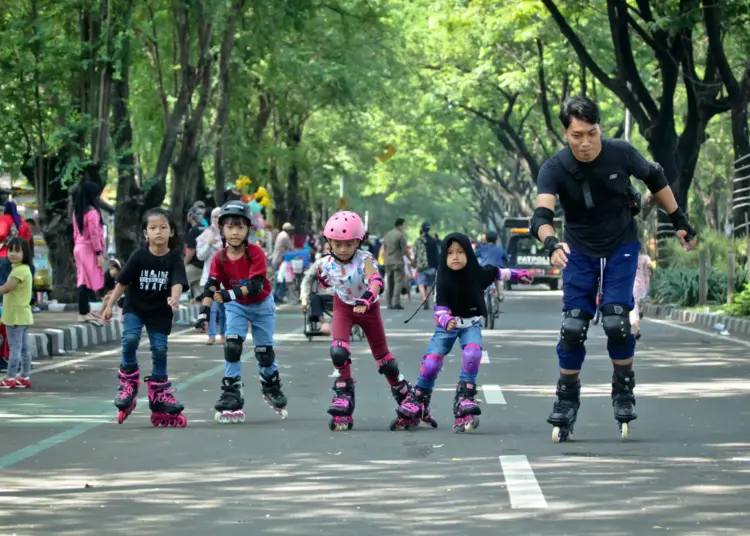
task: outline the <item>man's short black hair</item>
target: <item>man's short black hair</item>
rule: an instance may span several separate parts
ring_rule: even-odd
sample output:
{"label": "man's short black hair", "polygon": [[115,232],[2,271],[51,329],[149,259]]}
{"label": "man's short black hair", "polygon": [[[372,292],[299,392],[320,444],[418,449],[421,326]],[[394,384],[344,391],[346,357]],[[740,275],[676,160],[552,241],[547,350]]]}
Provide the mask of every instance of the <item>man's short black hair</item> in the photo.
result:
{"label": "man's short black hair", "polygon": [[565,129],[569,128],[573,118],[592,124],[600,124],[600,112],[596,103],[592,100],[583,96],[575,96],[566,99],[560,109],[559,118]]}
{"label": "man's short black hair", "polygon": [[398,227],[402,226],[405,222],[406,221],[402,218],[398,218],[395,222],[395,227]]}
{"label": "man's short black hair", "polygon": [[498,234],[495,232],[491,231],[487,233],[486,234],[486,239],[487,243],[494,244],[496,244],[498,239]]}

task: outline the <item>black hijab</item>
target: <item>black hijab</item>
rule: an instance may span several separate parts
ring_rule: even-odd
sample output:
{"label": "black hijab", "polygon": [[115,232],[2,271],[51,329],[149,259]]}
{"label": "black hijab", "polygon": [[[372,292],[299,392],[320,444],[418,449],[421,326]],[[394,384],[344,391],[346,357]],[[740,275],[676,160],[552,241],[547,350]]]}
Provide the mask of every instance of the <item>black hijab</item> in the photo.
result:
{"label": "black hijab", "polygon": [[[436,290],[436,305],[448,307],[453,316],[466,318],[486,315],[486,309],[484,298],[484,291],[496,278],[497,268],[489,266],[480,266],[468,236],[461,233],[451,233],[445,237],[441,245],[440,260],[438,268]],[[448,249],[453,242],[458,242],[466,253],[467,263],[461,270],[453,270],[447,266]]]}
{"label": "black hijab", "polygon": [[74,211],[77,225],[80,233],[84,233],[84,215],[91,209],[99,211],[101,221],[101,216],[99,200],[102,188],[96,183],[92,181],[86,180],[80,184],[77,194],[74,199]]}

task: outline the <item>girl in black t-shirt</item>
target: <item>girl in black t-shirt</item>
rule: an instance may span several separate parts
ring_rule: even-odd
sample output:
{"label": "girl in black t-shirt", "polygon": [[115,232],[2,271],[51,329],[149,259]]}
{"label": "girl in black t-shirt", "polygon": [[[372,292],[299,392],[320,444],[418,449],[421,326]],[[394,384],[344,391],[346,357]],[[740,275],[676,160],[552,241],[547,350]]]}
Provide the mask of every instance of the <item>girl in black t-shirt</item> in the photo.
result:
{"label": "girl in black t-shirt", "polygon": [[167,376],[167,338],[171,331],[174,309],[179,308],[179,298],[188,285],[184,264],[181,257],[175,227],[168,212],[162,209],[152,209],[144,215],[142,226],[146,246],[135,251],[116,278],[116,285],[101,315],[107,323],[112,317],[112,307],[125,291],[124,318],[122,344],[122,358],[119,374],[120,386],[114,403],[118,410],[118,423],[122,424],[135,408],[140,384],[140,374],[136,354],[140,342],[142,327],[146,327],[150,342],[152,357],[152,375],[146,378],[152,425],[186,427],[187,421],[182,413],[184,406],[172,396],[173,390]]}

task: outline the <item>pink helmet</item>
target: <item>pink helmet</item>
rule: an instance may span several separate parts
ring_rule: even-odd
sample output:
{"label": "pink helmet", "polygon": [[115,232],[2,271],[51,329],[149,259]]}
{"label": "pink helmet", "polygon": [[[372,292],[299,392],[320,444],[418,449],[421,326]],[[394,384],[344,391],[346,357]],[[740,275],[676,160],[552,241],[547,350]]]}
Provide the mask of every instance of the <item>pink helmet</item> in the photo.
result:
{"label": "pink helmet", "polygon": [[325,225],[323,233],[325,238],[331,240],[350,240],[354,239],[363,240],[365,235],[364,225],[359,215],[351,211],[341,211],[332,215],[328,220]]}

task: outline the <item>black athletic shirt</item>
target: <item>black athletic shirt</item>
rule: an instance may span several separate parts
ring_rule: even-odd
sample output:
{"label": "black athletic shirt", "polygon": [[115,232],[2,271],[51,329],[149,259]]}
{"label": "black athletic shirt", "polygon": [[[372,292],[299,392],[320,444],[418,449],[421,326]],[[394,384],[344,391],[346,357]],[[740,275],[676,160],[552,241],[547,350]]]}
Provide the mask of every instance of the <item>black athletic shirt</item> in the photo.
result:
{"label": "black athletic shirt", "polygon": [[627,141],[619,139],[602,139],[602,152],[590,163],[576,162],[579,168],[589,180],[594,207],[590,209],[586,208],[581,182],[574,178],[565,168],[559,152],[569,150],[564,148],[545,162],[539,172],[537,182],[538,194],[558,195],[563,210],[565,221],[564,241],[573,249],[593,258],[607,258],[620,244],[638,242],[638,228],[626,200],[631,175],[645,182],[652,192],[660,191],[667,184],[665,179],[658,180],[649,176],[651,169],[650,163]]}

